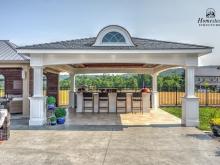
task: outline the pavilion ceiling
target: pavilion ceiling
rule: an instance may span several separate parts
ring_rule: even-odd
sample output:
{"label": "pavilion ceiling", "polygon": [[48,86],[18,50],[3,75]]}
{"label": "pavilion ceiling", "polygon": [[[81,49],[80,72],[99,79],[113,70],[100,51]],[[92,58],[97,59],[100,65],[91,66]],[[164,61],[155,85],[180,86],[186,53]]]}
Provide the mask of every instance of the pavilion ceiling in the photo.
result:
{"label": "pavilion ceiling", "polygon": [[103,73],[101,72],[106,73],[110,72],[113,73],[124,73],[125,70],[125,68],[128,73],[146,73],[150,74],[152,72],[158,72],[165,69],[165,70],[171,68],[175,68],[178,66],[170,65],[151,64],[147,64],[127,63],[85,63],[83,64],[79,64],[59,65],[54,65],[48,66],[43,70],[46,72],[57,73],[57,74],[61,72],[76,73]]}
{"label": "pavilion ceiling", "polygon": [[70,65],[74,68],[154,68],[158,66],[160,65],[158,64],[145,64],[129,63],[96,63],[98,64],[94,63],[86,63],[84,64],[78,64]]}

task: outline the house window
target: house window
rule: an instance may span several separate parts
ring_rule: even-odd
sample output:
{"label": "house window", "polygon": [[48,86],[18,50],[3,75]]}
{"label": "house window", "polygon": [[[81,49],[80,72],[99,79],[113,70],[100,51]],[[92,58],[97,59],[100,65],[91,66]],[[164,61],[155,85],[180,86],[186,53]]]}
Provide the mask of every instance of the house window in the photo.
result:
{"label": "house window", "polygon": [[125,42],[125,38],[124,37],[121,33],[113,31],[114,32],[110,32],[105,35],[102,40],[102,43],[118,43],[116,42],[120,43],[124,43]]}
{"label": "house window", "polygon": [[5,79],[4,75],[0,74],[0,97],[4,97],[5,95]]}
{"label": "house window", "polygon": [[13,89],[19,90],[22,89],[22,81],[20,80],[13,80]]}

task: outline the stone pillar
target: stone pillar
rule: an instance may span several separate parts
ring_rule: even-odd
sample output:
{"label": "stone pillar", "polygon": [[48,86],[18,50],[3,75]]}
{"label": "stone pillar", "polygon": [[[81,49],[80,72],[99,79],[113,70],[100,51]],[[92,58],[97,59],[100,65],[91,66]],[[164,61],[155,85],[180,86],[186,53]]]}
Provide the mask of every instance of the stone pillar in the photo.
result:
{"label": "stone pillar", "polygon": [[41,66],[33,66],[33,96],[29,98],[30,100],[30,116],[29,125],[32,126],[38,126],[42,125],[46,123],[46,97],[43,96],[43,67]]}
{"label": "stone pillar", "polygon": [[149,113],[150,111],[150,93],[142,93],[143,105],[143,112],[145,112]]}
{"label": "stone pillar", "polygon": [[[83,94],[81,93],[76,93],[77,101],[76,105],[77,104],[76,112],[83,112]],[[94,104],[95,106],[95,103]]]}
{"label": "stone pillar", "polygon": [[70,80],[71,82],[70,87],[71,91],[75,92],[76,88],[75,90],[75,74],[71,73],[70,76]]}
{"label": "stone pillar", "polygon": [[189,66],[191,67],[185,67],[185,95],[182,99],[182,124],[186,126],[198,126],[199,124],[199,100],[195,95],[195,82],[194,67]]}
{"label": "stone pillar", "polygon": [[30,76],[30,70],[29,66],[24,66],[22,69],[22,77],[23,85],[22,90],[23,90],[22,94],[23,100],[22,106],[23,110],[22,109],[23,113],[23,116],[27,117],[28,115],[29,117],[30,111],[29,102],[28,97],[29,99],[29,84],[30,80],[29,82]]}
{"label": "stone pillar", "polygon": [[152,109],[156,110],[157,109],[159,108],[159,99],[157,87],[157,79],[158,73],[154,73],[153,75],[152,73]]}

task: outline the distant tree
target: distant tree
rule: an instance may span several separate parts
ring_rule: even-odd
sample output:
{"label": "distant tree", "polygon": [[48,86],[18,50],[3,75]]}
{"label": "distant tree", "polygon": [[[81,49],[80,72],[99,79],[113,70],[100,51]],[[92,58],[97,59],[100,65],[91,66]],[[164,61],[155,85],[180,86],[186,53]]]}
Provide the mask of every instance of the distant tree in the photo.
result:
{"label": "distant tree", "polygon": [[[143,85],[147,87],[151,87],[152,85],[152,78],[150,75],[144,74],[128,74],[116,75],[105,74],[101,75],[77,75],[76,78],[76,88],[77,88],[82,85],[86,85],[86,86],[94,88],[107,88],[111,87],[116,88],[134,88],[132,89],[142,88]],[[171,74],[164,76],[159,75],[158,78],[158,89],[161,91],[173,91],[177,88],[182,88],[182,87],[184,83],[184,76],[175,73],[171,73]],[[62,89],[66,89],[70,88],[70,80],[71,79],[67,78],[63,80],[60,80],[60,88]]]}
{"label": "distant tree", "polygon": [[61,80],[60,83],[60,88],[63,89],[69,89],[70,87],[70,80],[68,79],[64,79],[66,80]]}
{"label": "distant tree", "polygon": [[164,84],[163,77],[159,76],[157,82],[158,86],[158,90],[161,91],[162,91],[162,88]]}
{"label": "distant tree", "polygon": [[172,74],[171,77],[171,78],[173,81],[173,83],[174,87],[179,88],[181,85],[181,76],[176,74]]}

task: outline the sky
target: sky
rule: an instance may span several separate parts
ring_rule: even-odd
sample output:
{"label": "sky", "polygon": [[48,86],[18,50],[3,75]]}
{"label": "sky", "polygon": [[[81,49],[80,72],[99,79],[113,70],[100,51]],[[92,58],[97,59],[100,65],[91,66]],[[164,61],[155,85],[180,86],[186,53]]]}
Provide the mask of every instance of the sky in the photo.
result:
{"label": "sky", "polygon": [[220,19],[220,0],[160,0],[88,0],[0,0],[0,40],[9,40],[19,46],[32,44],[58,41],[63,40],[68,40],[80,38],[93,37],[104,27],[108,25],[115,24],[122,26],[127,29],[132,36],[145,38],[189,43],[205,45],[215,47],[215,48],[211,54],[200,59],[200,65],[220,65],[220,26],[216,27],[200,27],[197,22],[199,17],[205,17],[206,8],[214,8],[216,12],[216,19]]}

